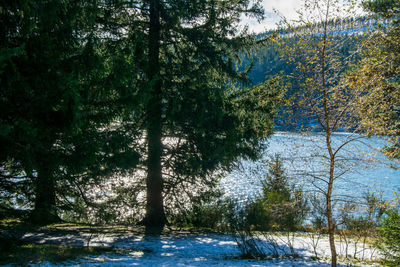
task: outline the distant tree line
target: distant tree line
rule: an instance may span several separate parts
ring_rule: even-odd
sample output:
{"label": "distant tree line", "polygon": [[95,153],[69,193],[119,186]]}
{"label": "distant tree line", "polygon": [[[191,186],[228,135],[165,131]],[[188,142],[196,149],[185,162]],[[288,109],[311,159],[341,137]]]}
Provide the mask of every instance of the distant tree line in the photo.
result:
{"label": "distant tree line", "polygon": [[[348,61],[349,67],[361,59],[362,55],[361,51],[367,40],[371,39],[374,31],[384,27],[388,27],[393,22],[393,18],[387,17],[384,18],[371,15],[355,18],[353,17],[329,19],[327,23],[328,28],[332,37],[330,41],[336,43],[335,53],[343,59],[352,57],[351,61]],[[253,84],[263,83],[272,76],[276,75],[280,75],[285,78],[285,97],[289,98],[296,94],[304,81],[295,77],[296,65],[283,56],[277,43],[269,41],[269,44],[260,49],[256,50],[254,58],[244,60],[244,64],[251,64],[252,66],[249,72],[249,77]],[[320,131],[316,121],[301,115],[301,110],[298,110],[292,105],[281,107],[281,111],[279,115],[275,117],[275,127],[280,130],[297,131],[303,126],[307,124],[317,128],[313,130]],[[294,46],[299,41],[295,34],[306,30],[309,25],[300,25],[291,27],[283,26],[277,30],[268,31],[257,35],[257,39],[269,39],[274,36],[284,39],[288,46]],[[323,34],[322,24],[315,23],[311,25],[314,29],[315,37],[315,41]],[[338,74],[340,75],[347,71],[349,68],[342,68]],[[286,117],[288,112],[290,113],[290,118]]]}

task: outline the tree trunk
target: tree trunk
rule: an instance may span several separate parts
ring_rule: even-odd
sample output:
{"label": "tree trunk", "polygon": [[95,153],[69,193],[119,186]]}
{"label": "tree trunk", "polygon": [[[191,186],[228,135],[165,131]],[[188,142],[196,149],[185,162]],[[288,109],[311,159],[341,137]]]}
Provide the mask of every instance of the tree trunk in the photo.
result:
{"label": "tree trunk", "polygon": [[327,5],[326,15],[324,23],[323,40],[322,44],[321,57],[321,70],[322,78],[323,100],[323,109],[325,120],[325,125],[326,141],[327,149],[329,153],[329,173],[328,188],[326,196],[326,211],[328,223],[328,227],[329,241],[331,253],[331,266],[336,267],[337,265],[337,257],[335,243],[334,238],[335,230],[332,213],[332,197],[334,177],[335,159],[335,155],[332,148],[331,137],[332,132],[331,125],[331,115],[330,111],[328,107],[328,99],[326,79],[326,57],[327,35],[328,16],[330,7],[330,1],[328,0]]}
{"label": "tree trunk", "polygon": [[44,163],[38,170],[37,176],[35,180],[35,198],[34,209],[31,214],[30,219],[31,223],[43,225],[59,222],[61,221],[57,214],[56,202],[55,185],[55,181],[53,176],[53,172],[52,168]]}
{"label": "tree trunk", "polygon": [[147,231],[156,233],[161,232],[166,222],[166,220],[163,203],[163,183],[161,162],[162,152],[162,108],[161,104],[162,92],[162,86],[160,78],[160,62],[159,58],[160,50],[160,0],[150,0],[150,17],[149,40],[148,44],[149,52],[148,57],[149,61],[147,73],[149,82],[151,98],[147,106],[147,142],[148,148],[147,171],[147,178],[146,180],[147,192],[146,215],[144,219],[144,223]]}
{"label": "tree trunk", "polygon": [[329,178],[327,196],[326,194],[327,202],[327,213],[328,227],[329,241],[331,253],[331,266],[337,266],[337,256],[334,237],[335,237],[335,228],[332,213],[332,193],[333,189],[334,167],[334,158],[331,157],[330,163],[330,167]]}

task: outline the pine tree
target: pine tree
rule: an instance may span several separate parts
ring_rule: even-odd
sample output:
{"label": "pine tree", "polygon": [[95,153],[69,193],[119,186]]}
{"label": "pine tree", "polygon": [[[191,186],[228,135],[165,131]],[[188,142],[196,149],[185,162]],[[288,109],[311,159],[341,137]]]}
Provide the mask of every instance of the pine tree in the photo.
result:
{"label": "pine tree", "polygon": [[0,20],[2,24],[0,32],[0,78],[1,92],[0,143],[2,148],[0,153],[1,173],[1,187],[6,193],[7,202],[12,204],[12,197],[19,198],[25,194],[28,208],[33,205],[31,220],[36,223],[44,224],[59,221],[59,210],[63,202],[68,202],[69,197],[77,195],[79,184],[87,183],[123,167],[135,166],[139,157],[129,143],[132,136],[126,137],[126,129],[110,125],[123,113],[122,108],[128,106],[123,103],[122,90],[124,84],[115,82],[123,76],[113,77],[114,67],[106,64],[107,50],[96,31],[98,25],[96,21],[103,11],[97,1],[2,1],[0,7]]}
{"label": "pine tree", "polygon": [[165,213],[165,202],[183,201],[183,194],[189,196],[195,192],[187,192],[186,187],[195,185],[197,190],[215,185],[217,181],[214,174],[217,170],[226,169],[239,157],[256,158],[262,150],[263,144],[262,139],[272,133],[272,117],[277,104],[274,100],[278,94],[272,83],[251,89],[245,89],[248,84],[246,74],[237,72],[235,65],[239,54],[249,48],[255,43],[255,39],[239,28],[240,14],[252,15],[260,18],[263,14],[257,0],[253,6],[250,1],[186,1],[174,0],[166,1],[152,0],[135,2],[124,7],[131,16],[130,25],[135,25],[134,30],[137,34],[127,34],[131,40],[146,40],[142,47],[147,60],[143,63],[142,70],[144,74],[139,95],[147,99],[147,103],[136,115],[143,123],[141,129],[147,145],[143,150],[141,163],[145,166],[147,174],[145,180],[147,187],[146,215],[143,221],[145,225],[158,231],[163,228],[167,220]]}
{"label": "pine tree", "polygon": [[261,179],[262,193],[252,202],[245,208],[246,218],[246,222],[250,225],[254,226],[256,230],[268,231],[272,230],[287,231],[294,231],[301,225],[305,218],[308,210],[307,201],[301,189],[295,187],[286,173],[284,168],[282,159],[278,153],[268,162],[268,169]]}
{"label": "pine tree", "polygon": [[[5,149],[0,152],[2,187],[13,195],[23,191],[29,201],[34,203],[32,219],[40,223],[57,222],[61,204],[72,205],[67,201],[79,198],[86,203],[85,188],[112,174],[121,175],[132,169],[145,167],[147,192],[146,216],[143,221],[149,229],[161,230],[166,222],[164,197],[179,199],[189,184],[200,190],[217,184],[215,172],[228,169],[239,157],[257,158],[263,149],[263,138],[272,133],[272,122],[277,103],[279,82],[275,81],[249,89],[246,72],[238,72],[235,65],[239,59],[238,55],[252,47],[256,40],[239,28],[240,14],[247,14],[259,18],[263,15],[258,1],[216,1],[66,1],[53,0],[49,1],[4,1],[0,7],[0,18],[2,23],[0,68],[1,96],[0,143]],[[23,187],[16,186],[15,180],[21,180]]]}

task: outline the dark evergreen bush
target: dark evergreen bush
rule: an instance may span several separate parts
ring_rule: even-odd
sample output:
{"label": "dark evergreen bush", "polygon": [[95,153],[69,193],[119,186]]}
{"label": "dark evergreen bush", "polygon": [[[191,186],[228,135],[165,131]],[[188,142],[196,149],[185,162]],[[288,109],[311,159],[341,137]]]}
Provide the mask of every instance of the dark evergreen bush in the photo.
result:
{"label": "dark evergreen bush", "polygon": [[265,176],[261,182],[262,186],[262,194],[255,199],[255,200],[245,207],[246,219],[249,225],[250,225],[256,230],[266,231],[271,230],[278,230],[293,231],[299,228],[302,224],[308,211],[308,207],[306,199],[302,191],[291,184],[289,178],[285,173],[281,157],[276,154],[269,163],[269,168]]}
{"label": "dark evergreen bush", "polygon": [[382,226],[378,228],[379,238],[377,243],[379,248],[383,253],[385,257],[385,264],[392,266],[400,266],[400,214],[398,210],[392,210],[387,213],[387,217],[383,221]]}

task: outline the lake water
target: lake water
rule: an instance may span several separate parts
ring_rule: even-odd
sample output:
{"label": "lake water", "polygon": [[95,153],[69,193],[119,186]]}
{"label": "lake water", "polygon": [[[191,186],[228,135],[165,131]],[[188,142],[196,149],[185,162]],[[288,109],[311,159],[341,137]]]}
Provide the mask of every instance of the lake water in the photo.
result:
{"label": "lake water", "polygon": [[[267,147],[262,159],[256,162],[241,160],[240,166],[231,172],[227,177],[222,180],[221,184],[227,195],[244,202],[259,192],[261,188],[260,180],[267,169],[267,161],[275,154],[280,154],[284,162],[284,166],[288,175],[296,185],[311,193],[316,193],[326,190],[326,184],[323,180],[327,180],[327,150],[324,144],[325,137],[318,133],[302,135],[296,133],[278,132],[267,141]],[[387,200],[393,199],[395,195],[394,191],[400,191],[400,171],[390,166],[400,167],[399,161],[390,161],[378,151],[386,145],[384,138],[377,137],[367,138],[357,135],[339,133],[333,135],[334,149],[349,141],[337,154],[336,178],[334,184],[334,199],[359,199],[367,192],[374,192]]]}

